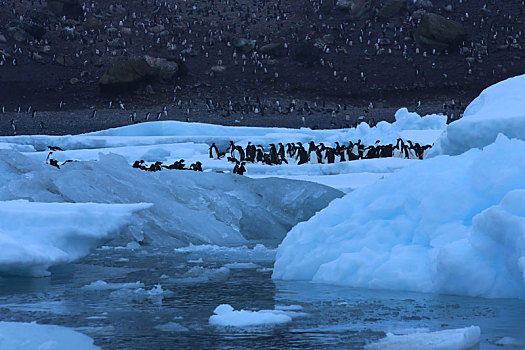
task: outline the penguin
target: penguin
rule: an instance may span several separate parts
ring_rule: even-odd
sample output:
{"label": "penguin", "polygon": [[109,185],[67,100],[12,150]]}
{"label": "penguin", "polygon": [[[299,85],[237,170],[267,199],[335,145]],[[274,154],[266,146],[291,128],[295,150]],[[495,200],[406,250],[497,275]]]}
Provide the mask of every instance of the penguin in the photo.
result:
{"label": "penguin", "polygon": [[[245,163],[246,162],[241,162],[237,169],[237,170],[236,174],[241,175],[242,175],[246,172]],[[238,165],[237,163],[236,166]]]}
{"label": "penguin", "polygon": [[310,164],[317,164],[319,163],[319,159],[317,155],[317,151],[318,149],[314,142],[312,140],[309,144],[308,156]]}
{"label": "penguin", "polygon": [[245,160],[245,154],[244,149],[240,146],[236,146],[236,152],[237,150],[236,155],[240,158],[238,158],[241,162]]}
{"label": "penguin", "polygon": [[285,151],[284,146],[280,141],[279,144],[279,149],[277,153],[278,153],[278,159],[280,163],[284,162],[284,163],[288,164],[288,162],[286,159],[286,155]]}
{"label": "penguin", "polygon": [[400,138],[398,138],[396,144],[397,145],[393,147],[393,157],[400,158],[405,158],[405,154],[404,152],[405,146],[403,140]]}
{"label": "penguin", "polygon": [[57,146],[47,146],[47,148],[51,151],[64,151],[63,149]]}
{"label": "penguin", "polygon": [[232,173],[234,174],[238,174],[239,168],[239,162],[237,161],[233,169]]}
{"label": "penguin", "polygon": [[214,142],[212,144],[209,149],[209,157],[213,159],[218,159],[220,158],[218,149]]}
{"label": "penguin", "polygon": [[57,160],[56,160],[52,158],[49,159],[49,164],[59,169],[60,169],[60,167]]}
{"label": "penguin", "polygon": [[273,164],[278,164],[277,152],[276,147],[274,144],[270,144],[270,164],[275,165]]}
{"label": "penguin", "polygon": [[264,149],[262,146],[263,145],[257,145],[256,156],[256,161],[258,162],[262,162],[264,159],[264,154],[265,156]]}
{"label": "penguin", "polygon": [[298,145],[298,162],[297,164],[299,165],[308,163],[308,154],[302,144],[298,143],[299,147]]}
{"label": "penguin", "polygon": [[252,162],[252,164],[255,160],[256,153],[255,146],[250,143],[249,141],[246,147],[246,153],[245,151],[246,157],[246,161]]}

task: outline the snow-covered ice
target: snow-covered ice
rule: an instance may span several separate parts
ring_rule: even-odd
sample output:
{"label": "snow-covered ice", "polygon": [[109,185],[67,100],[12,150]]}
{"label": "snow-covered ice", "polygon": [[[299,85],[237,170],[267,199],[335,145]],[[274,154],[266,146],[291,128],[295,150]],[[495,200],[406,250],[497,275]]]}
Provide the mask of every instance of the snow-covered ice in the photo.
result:
{"label": "snow-covered ice", "polygon": [[0,274],[10,274],[36,276],[45,276],[50,274],[47,270],[50,266],[74,261],[86,255],[99,244],[112,238],[129,220],[134,212],[150,207],[150,204],[107,204],[85,203],[47,203],[29,202],[25,200],[0,201],[0,243],[2,250],[0,257]]}
{"label": "snow-covered ice", "polygon": [[0,349],[11,350],[68,350],[72,349],[81,350],[95,350],[100,348],[94,346],[92,338],[68,328],[54,325],[43,325],[35,323],[0,322]]}
{"label": "snow-covered ice", "polygon": [[[37,202],[56,202],[153,203],[152,208],[137,213],[120,235],[124,245],[132,239],[162,245],[170,244],[177,245],[193,243],[240,244],[257,237],[280,238],[299,220],[307,219],[342,193],[329,187],[279,179],[266,179],[256,180],[227,174],[201,173],[186,171],[164,171],[160,173],[150,173],[131,168],[124,158],[114,155],[101,156],[99,161],[71,163],[59,170],[15,152],[11,151],[1,151],[0,176],[3,180],[0,186],[0,200],[10,200],[22,198]],[[272,190],[277,187],[286,192],[286,197]]]}
{"label": "snow-covered ice", "polygon": [[464,350],[471,349],[479,343],[480,339],[480,328],[476,326],[472,326],[460,329],[454,329],[425,333],[414,333],[402,335],[387,334],[387,337],[382,339],[378,342],[366,345],[365,350],[398,350],[415,349],[438,350]]}
{"label": "snow-covered ice", "polygon": [[520,75],[500,82],[485,89],[466,109],[462,118],[452,123],[446,128],[446,132],[441,136],[430,153],[434,155],[441,154],[456,155],[464,152],[474,147],[481,148],[494,142],[498,134],[502,133],[508,137],[525,140],[525,75]]}
{"label": "snow-covered ice", "polygon": [[230,304],[221,304],[215,308],[214,313],[209,319],[209,324],[217,326],[250,327],[252,326],[273,325],[291,322],[294,317],[302,317],[307,314],[292,311],[278,310],[261,310],[257,311],[241,310],[235,310]]}
{"label": "snow-covered ice", "polygon": [[329,206],[306,222],[300,223],[291,230],[278,249],[273,278],[305,280],[368,288],[432,292],[491,297],[512,297],[525,298],[525,226],[525,142],[500,136],[495,143],[480,150],[476,148],[456,157],[444,156],[429,159],[399,171],[372,185],[358,189],[342,198],[334,200]]}

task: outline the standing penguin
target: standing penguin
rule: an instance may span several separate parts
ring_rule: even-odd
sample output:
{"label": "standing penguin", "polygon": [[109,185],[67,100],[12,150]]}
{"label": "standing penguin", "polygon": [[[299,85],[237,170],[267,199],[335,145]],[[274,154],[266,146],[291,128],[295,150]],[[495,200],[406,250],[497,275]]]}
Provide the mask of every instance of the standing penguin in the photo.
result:
{"label": "standing penguin", "polygon": [[288,162],[286,159],[286,154],[284,146],[280,141],[279,144],[279,149],[277,153],[279,159],[278,159],[280,163],[284,162],[284,163],[288,164]]}
{"label": "standing penguin", "polygon": [[273,164],[278,164],[277,156],[277,152],[276,147],[274,144],[270,144],[270,164],[275,165]]}
{"label": "standing penguin", "polygon": [[209,149],[209,157],[214,159],[218,159],[220,158],[218,149],[214,142],[212,144]]}

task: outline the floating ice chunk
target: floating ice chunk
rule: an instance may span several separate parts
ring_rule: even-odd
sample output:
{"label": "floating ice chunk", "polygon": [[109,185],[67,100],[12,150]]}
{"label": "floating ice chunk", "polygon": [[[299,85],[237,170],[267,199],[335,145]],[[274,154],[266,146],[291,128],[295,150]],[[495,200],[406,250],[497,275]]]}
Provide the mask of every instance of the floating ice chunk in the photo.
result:
{"label": "floating ice chunk", "polygon": [[170,322],[165,324],[155,326],[156,329],[166,332],[186,332],[190,330],[176,322]]}
{"label": "floating ice chunk", "polygon": [[229,263],[224,265],[224,267],[231,269],[255,269],[260,267],[259,265],[252,263],[243,263],[236,262],[232,263]]}
{"label": "floating ice chunk", "polygon": [[158,304],[161,304],[163,299],[166,297],[171,297],[174,293],[168,290],[163,289],[161,285],[157,283],[153,288],[149,290],[141,288],[136,289],[132,290],[128,289],[121,289],[110,293],[110,297],[118,299],[125,299],[141,303],[148,301]]}
{"label": "floating ice chunk", "polygon": [[387,334],[387,337],[382,339],[378,342],[366,345],[365,350],[380,350],[384,349],[393,350],[419,349],[434,350],[459,350],[473,348],[480,340],[480,328],[475,326],[465,328],[440,331],[428,333],[416,333],[404,335],[399,335]]}
{"label": "floating ice chunk", "polygon": [[496,345],[505,347],[510,348],[523,348],[525,347],[525,343],[524,342],[512,337],[503,337],[495,342]]}
{"label": "floating ice chunk", "polygon": [[189,245],[188,247],[176,248],[173,250],[177,253],[198,253],[199,255],[203,255],[207,258],[209,257],[215,260],[220,259],[250,261],[273,261],[277,250],[270,248],[266,248],[263,244],[258,244],[251,249],[246,246],[232,247],[213,245]]}
{"label": "floating ice chunk", "polygon": [[152,206],[148,204],[108,204],[86,203],[41,203],[19,200],[0,202],[0,245],[2,249],[0,256],[0,274],[39,276],[45,276],[50,274],[47,270],[50,266],[72,262],[86,255],[99,244],[114,237],[115,233],[128,222],[132,213]]}
{"label": "floating ice chunk", "polygon": [[95,350],[100,348],[94,346],[92,338],[68,328],[54,325],[42,325],[35,323],[0,322],[0,349],[33,350],[37,349],[48,350],[68,350],[72,349],[79,350]]}
{"label": "floating ice chunk", "polygon": [[290,322],[292,321],[292,317],[278,310],[267,310],[253,311],[241,310],[237,311],[227,304],[221,304],[214,310],[214,314],[209,319],[210,325],[223,326],[244,327],[264,325],[280,324]]}
{"label": "floating ice chunk", "polygon": [[298,305],[276,305],[275,308],[276,310],[291,311],[295,311],[302,310],[303,308],[302,306]]}
{"label": "floating ice chunk", "polygon": [[126,289],[139,288],[144,287],[144,284],[139,281],[130,283],[108,283],[102,280],[98,280],[98,281],[93,282],[88,285],[82,287],[81,289],[84,290],[92,291],[97,290],[107,290]]}
{"label": "floating ice chunk", "polygon": [[183,278],[175,279],[175,281],[180,282],[193,283],[216,282],[220,282],[225,281],[229,278],[230,274],[230,269],[223,267],[216,269],[205,268],[201,266],[194,266],[186,272]]}

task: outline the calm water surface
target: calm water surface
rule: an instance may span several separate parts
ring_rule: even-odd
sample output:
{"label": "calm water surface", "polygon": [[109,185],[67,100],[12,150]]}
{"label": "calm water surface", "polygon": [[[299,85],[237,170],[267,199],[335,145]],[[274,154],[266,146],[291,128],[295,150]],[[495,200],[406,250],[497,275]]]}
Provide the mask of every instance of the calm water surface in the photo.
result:
{"label": "calm water surface", "polygon": [[[432,331],[476,325],[482,327],[481,349],[501,348],[494,343],[504,337],[513,337],[525,342],[525,301],[510,299],[488,299],[386,291],[374,291],[298,282],[271,281],[274,252],[262,250],[248,254],[242,251],[227,251],[175,252],[170,248],[143,247],[139,249],[99,249],[78,263],[55,268],[50,278],[0,278],[0,321],[34,321],[71,327],[90,336],[104,349],[182,349],[217,348],[221,349],[272,348],[361,348],[366,344],[384,337],[386,332],[405,332],[411,329],[427,329]],[[292,305],[305,315],[283,325],[239,329],[235,328],[210,326],[208,320],[217,305],[228,303],[236,309],[271,309]],[[98,280],[116,283],[143,282],[147,291],[160,283],[165,292],[158,295],[133,289],[87,290],[81,288]],[[242,268],[218,269],[226,264],[234,262],[251,262],[257,265]]]}

